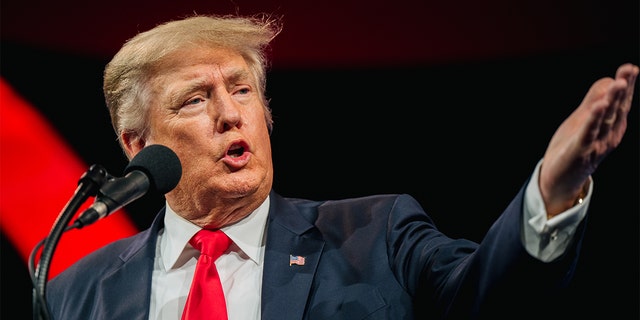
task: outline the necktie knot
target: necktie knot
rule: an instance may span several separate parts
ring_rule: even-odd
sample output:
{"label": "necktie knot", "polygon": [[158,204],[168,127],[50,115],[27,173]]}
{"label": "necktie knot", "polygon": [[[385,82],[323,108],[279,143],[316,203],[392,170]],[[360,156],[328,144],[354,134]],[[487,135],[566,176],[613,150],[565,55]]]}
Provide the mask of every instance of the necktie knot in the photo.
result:
{"label": "necktie knot", "polygon": [[227,235],[220,230],[212,230],[202,229],[193,236],[189,242],[192,246],[201,252],[201,255],[205,255],[208,256],[214,260],[218,258],[229,246],[231,242]]}

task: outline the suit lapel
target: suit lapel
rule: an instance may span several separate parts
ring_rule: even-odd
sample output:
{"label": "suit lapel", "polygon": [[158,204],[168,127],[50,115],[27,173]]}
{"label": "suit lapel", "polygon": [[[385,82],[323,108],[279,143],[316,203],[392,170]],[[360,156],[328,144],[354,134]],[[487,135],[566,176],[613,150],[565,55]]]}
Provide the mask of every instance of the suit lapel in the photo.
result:
{"label": "suit lapel", "polygon": [[149,318],[149,305],[156,241],[159,230],[163,227],[164,207],[161,213],[156,217],[150,228],[142,233],[119,257],[123,264],[113,272],[105,275],[102,283],[104,287],[103,292],[117,292],[122,293],[115,297],[111,295],[101,297],[104,303],[104,315],[106,319],[118,319],[127,320],[138,319],[143,320]]}
{"label": "suit lapel", "polygon": [[[121,297],[117,299],[105,299],[104,308],[108,319],[138,319],[143,320],[149,317],[148,308],[150,296],[151,273],[149,267],[149,259],[136,257],[125,264],[118,271],[107,276],[104,280],[104,292],[121,292]],[[148,306],[142,308],[140,306]],[[150,265],[153,266],[153,261]]]}
{"label": "suit lapel", "polygon": [[[268,227],[262,286],[262,319],[302,319],[318,263],[325,243],[315,232],[313,225],[305,219],[299,210],[281,197],[272,192]],[[300,265],[290,263],[290,256],[304,257],[304,264]]]}

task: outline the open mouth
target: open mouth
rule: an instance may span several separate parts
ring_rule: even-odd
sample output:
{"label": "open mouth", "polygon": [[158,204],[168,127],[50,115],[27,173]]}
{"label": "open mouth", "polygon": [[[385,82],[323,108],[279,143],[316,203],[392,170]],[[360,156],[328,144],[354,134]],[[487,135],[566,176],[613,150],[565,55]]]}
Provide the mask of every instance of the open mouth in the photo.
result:
{"label": "open mouth", "polygon": [[243,155],[246,149],[247,149],[245,144],[243,143],[234,143],[227,151],[227,155],[233,158],[239,157]]}

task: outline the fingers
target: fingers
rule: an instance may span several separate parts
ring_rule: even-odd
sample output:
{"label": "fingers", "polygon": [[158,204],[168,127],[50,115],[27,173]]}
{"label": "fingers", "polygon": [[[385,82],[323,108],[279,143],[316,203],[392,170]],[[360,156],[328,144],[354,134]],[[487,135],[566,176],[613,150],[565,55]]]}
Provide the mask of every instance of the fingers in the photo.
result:
{"label": "fingers", "polygon": [[640,70],[638,66],[630,64],[625,64],[619,68],[616,75],[616,79],[625,79],[627,83],[626,92],[625,102],[623,104],[626,110],[630,109],[634,91],[635,87],[635,83]]}
{"label": "fingers", "polygon": [[635,83],[639,70],[637,66],[630,64],[626,64],[619,67],[616,73],[616,77],[614,81],[610,83],[607,92],[606,100],[608,104],[602,117],[602,125],[606,128],[610,128],[624,121],[631,107]]}
{"label": "fingers", "polygon": [[604,126],[611,127],[616,123],[616,120],[621,120],[624,116],[624,105],[627,99],[624,93],[626,82],[618,79],[610,84],[607,92],[606,99],[607,105],[604,114],[602,118],[602,123]]}

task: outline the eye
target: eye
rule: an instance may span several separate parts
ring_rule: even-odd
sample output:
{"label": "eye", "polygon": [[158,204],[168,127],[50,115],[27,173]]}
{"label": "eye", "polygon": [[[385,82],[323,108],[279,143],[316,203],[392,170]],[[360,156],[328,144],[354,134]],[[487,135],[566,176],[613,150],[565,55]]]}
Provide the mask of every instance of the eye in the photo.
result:
{"label": "eye", "polygon": [[195,95],[185,101],[179,106],[178,110],[180,110],[180,112],[196,112],[197,110],[201,110],[205,105],[206,107],[207,99],[207,98],[202,95]]}
{"label": "eye", "polygon": [[233,91],[233,95],[237,101],[242,102],[248,102],[251,97],[252,97],[253,92],[251,87],[250,86],[246,86],[242,85],[244,86],[237,86],[235,90]]}
{"label": "eye", "polygon": [[186,102],[185,105],[196,105],[203,102],[204,100],[203,98],[197,97],[192,99],[191,99]]}

